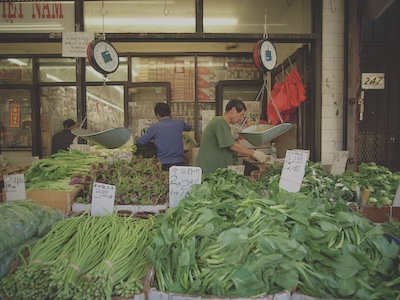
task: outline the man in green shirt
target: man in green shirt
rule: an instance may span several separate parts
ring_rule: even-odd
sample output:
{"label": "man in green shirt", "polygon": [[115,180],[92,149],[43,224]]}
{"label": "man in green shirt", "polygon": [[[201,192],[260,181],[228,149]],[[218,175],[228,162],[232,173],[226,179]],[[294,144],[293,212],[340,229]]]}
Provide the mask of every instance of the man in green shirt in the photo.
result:
{"label": "man in green shirt", "polygon": [[230,124],[235,124],[243,120],[246,107],[242,100],[237,99],[233,99],[228,102],[224,115],[214,117],[208,124],[202,134],[199,151],[195,165],[201,168],[204,175],[215,171],[219,168],[225,168],[231,165],[233,165],[235,153],[246,156],[252,157],[258,161],[264,163],[269,159],[267,155],[260,151],[247,148],[236,142],[231,132]]}

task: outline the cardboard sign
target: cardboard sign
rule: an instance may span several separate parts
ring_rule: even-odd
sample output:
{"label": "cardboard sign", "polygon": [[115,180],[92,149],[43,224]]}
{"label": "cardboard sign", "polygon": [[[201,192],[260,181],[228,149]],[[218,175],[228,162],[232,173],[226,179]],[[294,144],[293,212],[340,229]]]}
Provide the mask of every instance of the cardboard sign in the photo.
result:
{"label": "cardboard sign", "polygon": [[3,177],[6,196],[6,200],[25,200],[26,198],[26,194],[24,176],[23,174],[16,174],[12,175],[4,175]]}
{"label": "cardboard sign", "polygon": [[113,152],[113,157],[114,161],[125,160],[129,162],[130,162],[133,156],[133,154],[132,152],[124,151],[115,151],[117,152]]}
{"label": "cardboard sign", "polygon": [[348,157],[349,152],[347,151],[335,151],[331,167],[330,173],[333,174],[341,174],[345,171]]}
{"label": "cardboard sign", "polygon": [[305,171],[305,166],[308,159],[308,156],[306,152],[300,151],[291,150],[287,150],[281,175],[280,179],[279,186],[287,191],[292,192],[296,192],[300,191],[301,186]]}
{"label": "cardboard sign", "polygon": [[396,193],[395,197],[392,204],[393,207],[400,207],[400,184],[399,186]]}
{"label": "cardboard sign", "polygon": [[191,191],[192,184],[201,184],[202,169],[198,167],[184,166],[172,166],[169,170],[169,207],[173,208],[178,206],[180,201],[184,198],[187,193]]}
{"label": "cardboard sign", "polygon": [[105,215],[113,212],[114,207],[114,203],[116,188],[114,185],[105,184],[103,183],[99,183],[95,182],[93,185],[92,195],[91,216],[101,215]]}
{"label": "cardboard sign", "polygon": [[229,165],[227,168],[234,171],[238,174],[240,175],[244,175],[245,167],[244,165]]}

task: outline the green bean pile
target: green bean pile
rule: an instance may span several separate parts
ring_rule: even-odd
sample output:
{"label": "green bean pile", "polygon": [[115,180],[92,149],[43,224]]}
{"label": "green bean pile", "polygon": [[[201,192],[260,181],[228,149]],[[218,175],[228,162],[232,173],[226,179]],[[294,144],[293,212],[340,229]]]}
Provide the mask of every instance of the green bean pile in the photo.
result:
{"label": "green bean pile", "polygon": [[56,223],[50,232],[28,249],[30,254],[25,260],[21,254],[22,264],[14,273],[0,281],[0,297],[9,297],[17,299],[110,299],[114,296],[128,297],[143,292],[144,278],[150,264],[147,256],[146,247],[150,244],[154,231],[155,218],[151,216],[147,219],[124,217],[113,214],[105,216],[90,216],[86,213],[80,216],[62,220]]}

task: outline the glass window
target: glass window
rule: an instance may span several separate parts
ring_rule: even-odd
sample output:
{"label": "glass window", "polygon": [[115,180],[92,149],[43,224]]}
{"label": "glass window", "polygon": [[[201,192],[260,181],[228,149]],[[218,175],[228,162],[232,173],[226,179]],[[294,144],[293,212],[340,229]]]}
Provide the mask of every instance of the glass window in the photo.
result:
{"label": "glass window", "polygon": [[76,60],[73,58],[42,58],[38,60],[39,62],[39,80],[42,82],[76,82]]}
{"label": "glass window", "polygon": [[28,58],[10,58],[6,59],[0,59],[0,84],[32,82],[32,59]]}
{"label": "glass window", "polygon": [[0,18],[0,33],[26,33],[71,32],[75,31],[74,1],[1,1],[2,14],[2,18]]}
{"label": "glass window", "polygon": [[[119,64],[117,70],[113,73],[107,74],[107,80],[110,81],[127,81],[128,79],[128,61],[127,57],[119,57]],[[86,81],[96,82],[100,82],[104,81],[104,76],[93,68],[89,63],[87,59],[86,62]]]}
{"label": "glass window", "polygon": [[194,57],[132,57],[132,82],[170,82],[172,94],[171,97],[171,101],[194,101],[195,96],[194,93],[194,82],[195,78],[194,73]]}
{"label": "glass window", "polygon": [[51,87],[41,87],[40,90],[41,114],[41,124],[42,150],[43,156],[47,156],[51,155],[51,141],[54,134],[59,131],[63,130],[63,121],[70,118],[76,121],[77,115],[77,105],[76,86],[53,86]]}
{"label": "glass window", "polygon": [[106,85],[102,86],[87,86],[86,101],[87,99],[87,129],[93,132],[97,132],[113,128],[124,126],[124,91],[123,86],[117,85]]}
{"label": "glass window", "polygon": [[31,106],[30,89],[0,89],[0,149],[17,149],[30,148],[32,144],[31,141]]}
{"label": "glass window", "polygon": [[311,33],[312,16],[311,11],[311,0],[295,1],[269,0],[271,1],[259,0],[204,0],[204,33],[254,33],[263,33],[286,34],[304,34]]}
{"label": "glass window", "polygon": [[[168,1],[164,0],[158,1],[109,1],[85,1],[84,6],[84,19],[86,32],[99,32],[140,33],[144,32],[151,33],[195,33],[195,1],[181,0]],[[102,13],[105,14],[103,19]]]}

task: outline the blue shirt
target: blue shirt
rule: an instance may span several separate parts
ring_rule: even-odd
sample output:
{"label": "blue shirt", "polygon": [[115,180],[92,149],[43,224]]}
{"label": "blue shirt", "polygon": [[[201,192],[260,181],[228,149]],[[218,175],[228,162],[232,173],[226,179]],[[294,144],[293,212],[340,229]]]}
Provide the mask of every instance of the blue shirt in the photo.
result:
{"label": "blue shirt", "polygon": [[152,139],[157,149],[157,158],[159,158],[162,164],[171,164],[184,162],[184,152],[183,139],[182,135],[183,131],[190,131],[193,127],[180,119],[172,119],[169,117],[164,117],[158,122],[153,124],[148,128],[143,136],[135,138],[138,145],[145,145]]}

